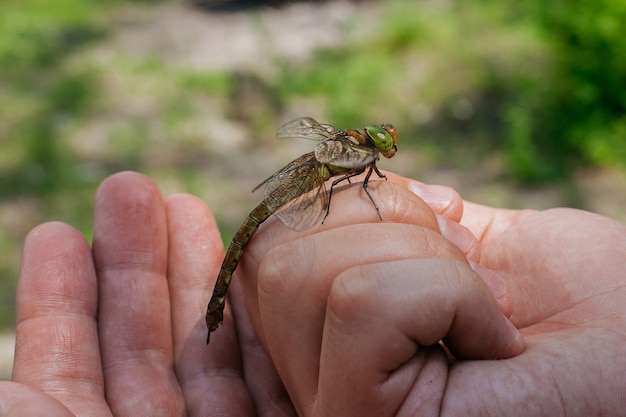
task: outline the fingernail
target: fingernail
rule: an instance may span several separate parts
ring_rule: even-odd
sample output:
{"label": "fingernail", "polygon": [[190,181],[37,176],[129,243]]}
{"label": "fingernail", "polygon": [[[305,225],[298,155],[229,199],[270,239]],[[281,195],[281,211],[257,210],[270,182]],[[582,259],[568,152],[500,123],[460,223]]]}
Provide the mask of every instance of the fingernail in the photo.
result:
{"label": "fingernail", "polygon": [[467,260],[470,266],[482,279],[486,284],[495,298],[500,299],[505,296],[507,289],[506,282],[502,278],[492,271],[488,269],[476,262],[471,260]]}
{"label": "fingernail", "polygon": [[436,216],[440,231],[443,236],[450,241],[465,254],[467,258],[471,258],[474,253],[478,248],[478,243],[474,235],[466,228],[457,223],[437,214]]}
{"label": "fingernail", "polygon": [[451,188],[437,185],[429,185],[417,182],[418,181],[413,181],[408,184],[409,190],[426,202],[430,206],[436,211],[441,212],[451,205],[454,197],[454,194]]}

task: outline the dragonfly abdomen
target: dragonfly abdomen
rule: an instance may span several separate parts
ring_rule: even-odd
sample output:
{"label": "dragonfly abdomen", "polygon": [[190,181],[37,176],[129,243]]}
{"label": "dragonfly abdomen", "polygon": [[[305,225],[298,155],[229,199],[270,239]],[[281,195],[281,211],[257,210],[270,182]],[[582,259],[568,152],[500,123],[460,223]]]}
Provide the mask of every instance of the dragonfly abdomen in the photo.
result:
{"label": "dragonfly abdomen", "polygon": [[244,248],[257,230],[260,224],[266,220],[272,213],[264,200],[250,213],[233,238],[228,248],[218,276],[212,296],[207,308],[206,321],[209,332],[207,339],[207,345],[209,342],[211,332],[217,329],[222,322],[226,296],[233,274],[236,269]]}

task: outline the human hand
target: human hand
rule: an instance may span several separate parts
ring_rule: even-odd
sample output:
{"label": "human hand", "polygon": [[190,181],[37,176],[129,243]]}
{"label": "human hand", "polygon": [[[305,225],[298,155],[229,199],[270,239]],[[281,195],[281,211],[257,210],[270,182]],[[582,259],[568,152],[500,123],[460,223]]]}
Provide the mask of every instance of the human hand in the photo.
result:
{"label": "human hand", "polygon": [[175,195],[163,200],[155,184],[139,174],[121,173],[106,179],[98,190],[95,201],[93,251],[79,231],[60,223],[48,223],[35,228],[25,240],[17,297],[16,349],[12,382],[0,382],[0,407],[3,415],[36,416],[125,416],[256,416],[294,415],[293,409],[269,361],[255,339],[236,287],[231,291],[230,302],[238,317],[236,330],[229,309],[224,325],[209,348],[205,345],[206,329],[203,318],[210,291],[224,254],[221,239],[212,215],[199,199],[185,195]]}
{"label": "human hand", "polygon": [[[407,180],[389,174],[390,181],[370,182],[369,188],[385,221],[381,223],[358,183],[334,194],[332,206],[324,224],[302,233],[293,232],[271,217],[250,243],[234,278],[242,287],[252,322],[286,386],[300,416],[332,416],[459,415],[459,409],[478,409],[478,414],[500,410],[491,381],[508,376],[508,361],[475,360],[486,358],[510,358],[522,352],[525,343],[504,315],[512,312],[504,281],[478,264],[481,257],[479,244],[469,231],[456,223],[461,217],[464,202],[450,189],[413,183],[430,202],[431,206],[395,182],[408,186]],[[440,340],[458,360],[451,367]],[[441,228],[450,240],[439,234]]]}

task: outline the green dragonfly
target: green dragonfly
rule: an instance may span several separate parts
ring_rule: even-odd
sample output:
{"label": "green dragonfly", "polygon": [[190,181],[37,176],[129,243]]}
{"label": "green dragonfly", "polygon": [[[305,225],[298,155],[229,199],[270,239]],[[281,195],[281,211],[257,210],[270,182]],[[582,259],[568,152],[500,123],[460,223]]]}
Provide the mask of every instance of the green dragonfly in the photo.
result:
{"label": "green dragonfly", "polygon": [[[393,157],[397,150],[398,137],[395,127],[389,124],[377,126],[367,126],[361,131],[350,129],[336,131],[331,125],[319,123],[310,117],[302,117],[294,120],[280,127],[276,134],[279,139],[301,138],[319,141],[313,152],[302,155],[258,185],[253,191],[265,185],[265,198],[248,216],[233,238],[221,267],[212,296],[207,308],[206,319],[208,330],[207,345],[210,340],[211,332],[215,331],[223,320],[226,294],[234,272],[245,247],[258,228],[260,224],[274,214],[289,228],[299,231],[305,230],[324,220],[329,213],[331,199],[334,187],[341,182],[367,171],[363,184],[363,188],[381,219],[378,207],[367,189],[370,176],[374,172],[381,178],[386,178],[377,168],[376,163],[380,154],[388,158]],[[331,183],[330,191],[326,192],[325,182],[334,177],[339,177]]]}

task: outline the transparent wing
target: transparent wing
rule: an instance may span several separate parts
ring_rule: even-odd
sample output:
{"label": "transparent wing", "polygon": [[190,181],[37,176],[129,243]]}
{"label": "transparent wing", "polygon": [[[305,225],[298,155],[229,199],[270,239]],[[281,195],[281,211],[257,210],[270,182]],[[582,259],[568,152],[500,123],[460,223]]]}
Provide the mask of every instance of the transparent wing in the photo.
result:
{"label": "transparent wing", "polygon": [[277,132],[277,137],[280,139],[292,139],[294,138],[321,141],[329,139],[334,137],[335,129],[330,125],[326,124],[322,124],[309,117],[302,117],[287,123],[279,128]]}
{"label": "transparent wing", "polygon": [[321,223],[328,204],[328,195],[323,182],[319,186],[309,192],[302,195],[289,202],[276,211],[275,215],[288,227],[293,230],[298,231],[306,230],[316,225]]}
{"label": "transparent wing", "polygon": [[326,167],[318,162],[315,158],[314,153],[308,153],[295,160],[260,184],[254,190],[265,185],[265,197],[268,207],[287,227],[299,231],[305,230],[320,222],[327,206],[327,194],[324,187],[324,183],[328,171]]}

